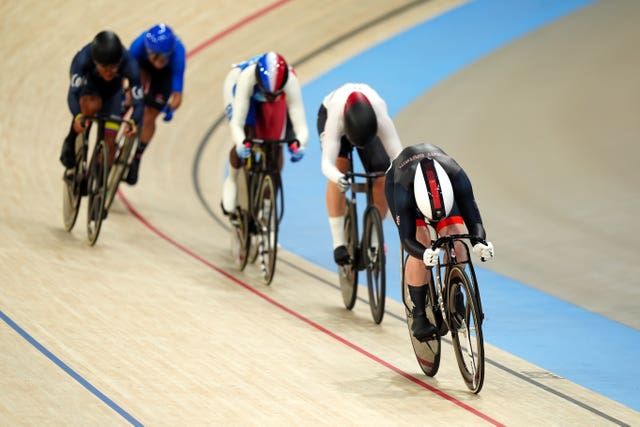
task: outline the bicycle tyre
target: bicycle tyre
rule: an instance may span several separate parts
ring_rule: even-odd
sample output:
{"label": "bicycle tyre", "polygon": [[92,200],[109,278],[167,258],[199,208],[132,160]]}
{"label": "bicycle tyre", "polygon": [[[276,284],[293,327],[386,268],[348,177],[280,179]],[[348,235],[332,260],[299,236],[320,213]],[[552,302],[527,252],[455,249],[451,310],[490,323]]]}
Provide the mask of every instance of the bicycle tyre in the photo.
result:
{"label": "bicycle tyre", "polygon": [[109,160],[108,147],[103,139],[95,145],[89,168],[87,187],[88,197],[87,228],[87,236],[88,242],[91,246],[95,245],[99,235],[105,209],[108,173],[108,164]]}
{"label": "bicycle tyre", "polygon": [[246,168],[242,168],[239,174],[237,183],[238,185],[238,191],[237,195],[238,205],[235,211],[235,216],[237,223],[232,225],[231,250],[234,262],[240,271],[244,270],[249,260],[249,254],[251,247],[251,229],[252,215],[251,213],[252,205],[250,189],[252,184],[252,180]]}
{"label": "bicycle tyre", "polygon": [[63,175],[63,221],[65,230],[69,232],[72,230],[76,222],[82,197],[82,185],[86,172],[86,147],[85,140],[86,136],[83,134],[78,134],[75,141],[76,157],[74,168],[66,169]]}
{"label": "bicycle tyre", "polygon": [[231,226],[231,250],[234,263],[240,271],[243,271],[247,264],[250,241],[249,232],[249,216],[248,212],[238,207],[235,212],[236,219],[237,223]]}
{"label": "bicycle tyre", "polygon": [[355,202],[348,200],[344,226],[345,239],[347,248],[352,261],[351,263],[343,266],[339,266],[339,277],[340,287],[344,305],[347,310],[351,310],[355,305],[357,294],[358,272],[358,248],[358,236],[357,215]]}
{"label": "bicycle tyre", "polygon": [[116,141],[117,152],[114,163],[109,172],[105,209],[109,210],[115,198],[115,195],[125,172],[128,168],[132,159],[131,160],[132,149],[136,144],[137,138],[134,137],[128,138],[123,135],[122,137],[122,144]]}
{"label": "bicycle tyre", "polygon": [[366,209],[364,217],[363,242],[361,251],[364,261],[366,271],[370,308],[373,319],[376,324],[381,324],[385,312],[386,290],[386,270],[385,272],[386,261],[382,221],[378,209],[374,206],[370,206]]}
{"label": "bicycle tyre", "polygon": [[[412,311],[413,304],[409,295],[408,286],[405,279],[405,275],[404,270],[408,256],[402,258],[402,295],[405,307],[405,312],[407,319],[407,324],[410,338],[416,359],[421,369],[425,375],[432,377],[436,375],[439,369],[441,357],[441,338],[439,334],[434,339],[422,342],[414,337],[412,329],[413,322]],[[428,286],[425,305],[428,319],[433,324],[437,324],[436,314],[439,309],[436,294],[435,287],[432,274],[431,282]]]}
{"label": "bicycle tyre", "polygon": [[277,253],[278,228],[277,195],[273,180],[271,175],[265,175],[261,182],[257,206],[258,213],[257,218],[257,225],[259,232],[259,241],[262,276],[263,280],[266,285],[270,285],[273,279],[276,267]]}
{"label": "bicycle tyre", "polygon": [[[248,199],[250,199],[249,218],[249,241],[248,262],[252,264],[256,262],[259,254],[260,240],[260,234],[258,230],[258,225],[257,221],[260,203],[259,200],[259,191],[263,177],[263,175],[255,172],[246,171],[247,173],[247,177]],[[256,164],[257,160],[253,157],[252,164]]]}
{"label": "bicycle tyre", "polygon": [[[452,344],[460,372],[467,387],[474,393],[478,394],[483,387],[485,366],[482,326],[482,317],[474,287],[465,271],[458,266],[454,266],[449,269],[447,276],[447,289],[449,305],[447,309],[447,315],[450,320],[452,339]],[[457,316],[453,317],[455,294],[458,288],[463,292],[465,310],[463,322],[456,320]]]}

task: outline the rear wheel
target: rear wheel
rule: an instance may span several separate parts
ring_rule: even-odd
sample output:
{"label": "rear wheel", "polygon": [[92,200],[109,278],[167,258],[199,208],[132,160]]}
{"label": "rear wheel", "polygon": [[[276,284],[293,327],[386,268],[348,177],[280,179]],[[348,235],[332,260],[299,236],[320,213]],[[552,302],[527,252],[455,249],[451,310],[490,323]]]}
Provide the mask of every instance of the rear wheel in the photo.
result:
{"label": "rear wheel", "polygon": [[477,393],[482,389],[484,378],[484,350],[482,328],[482,316],[473,286],[467,274],[458,266],[454,266],[449,270],[447,278],[448,300],[449,305],[448,309],[452,336],[452,344],[459,368],[466,385],[472,392]]}
{"label": "rear wheel", "polygon": [[66,231],[71,231],[75,224],[78,215],[82,194],[82,186],[86,171],[86,157],[84,140],[85,134],[79,134],[76,138],[75,146],[76,150],[76,167],[65,170],[63,176],[63,217],[64,227]]}
{"label": "rear wheel", "polygon": [[345,214],[344,232],[346,244],[351,261],[350,264],[339,266],[339,278],[342,297],[345,307],[350,311],[354,306],[356,301],[358,276],[357,260],[358,232],[357,226],[356,207],[354,202],[348,200],[346,215]]}
{"label": "rear wheel", "polygon": [[[402,287],[403,299],[405,306],[405,311],[407,318],[407,323],[410,337],[416,358],[421,369],[428,376],[435,376],[439,369],[441,354],[441,339],[439,334],[433,339],[422,342],[415,338],[412,331],[413,321],[412,313],[413,305],[409,293],[404,271],[408,254],[405,258],[402,250],[402,279],[403,283]],[[437,299],[432,276],[431,284],[427,285],[428,290],[425,304],[427,317],[432,324],[437,325],[438,321],[437,317],[439,308],[437,303]]]}
{"label": "rear wheel", "polygon": [[249,233],[249,217],[248,212],[238,207],[234,214],[235,219],[231,229],[231,250],[234,263],[241,272],[247,266],[250,242]]}
{"label": "rear wheel", "polygon": [[278,228],[277,195],[273,180],[271,175],[266,175],[262,181],[258,195],[258,201],[257,206],[258,210],[256,218],[257,218],[259,234],[259,247],[263,280],[268,286],[274,277],[277,255],[277,238]]}
{"label": "rear wheel", "polygon": [[105,205],[105,209],[109,209],[115,197],[116,192],[125,172],[129,166],[133,152],[133,148],[136,144],[136,138],[128,138],[123,135],[121,135],[114,145],[116,150],[116,155],[113,166],[110,168],[108,180],[107,197]]}
{"label": "rear wheel", "polygon": [[381,322],[384,315],[386,291],[385,254],[382,221],[379,213],[376,207],[370,206],[365,213],[363,237],[362,254],[364,258],[364,266],[366,270],[369,298],[369,302],[373,319],[377,325]]}
{"label": "rear wheel", "polygon": [[94,245],[98,239],[105,210],[108,172],[108,162],[109,160],[108,149],[103,139],[95,146],[89,167],[87,187],[88,197],[87,234],[89,244]]}
{"label": "rear wheel", "polygon": [[249,260],[249,254],[251,246],[251,239],[250,226],[251,216],[250,212],[251,206],[249,187],[251,185],[248,172],[246,168],[242,168],[238,176],[237,183],[238,187],[237,194],[237,199],[238,205],[235,211],[231,231],[231,250],[234,263],[240,271],[244,270]]}

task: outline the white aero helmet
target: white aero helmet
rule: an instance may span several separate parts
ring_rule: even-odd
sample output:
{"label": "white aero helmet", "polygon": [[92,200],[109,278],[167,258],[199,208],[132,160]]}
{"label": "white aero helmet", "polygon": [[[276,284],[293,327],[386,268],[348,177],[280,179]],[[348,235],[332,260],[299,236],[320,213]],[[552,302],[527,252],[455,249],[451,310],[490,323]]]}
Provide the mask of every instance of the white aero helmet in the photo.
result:
{"label": "white aero helmet", "polygon": [[434,159],[428,157],[420,161],[416,168],[414,182],[414,196],[419,209],[426,219],[433,221],[438,221],[449,215],[452,209],[454,201],[454,195],[451,183],[447,174],[441,165]]}

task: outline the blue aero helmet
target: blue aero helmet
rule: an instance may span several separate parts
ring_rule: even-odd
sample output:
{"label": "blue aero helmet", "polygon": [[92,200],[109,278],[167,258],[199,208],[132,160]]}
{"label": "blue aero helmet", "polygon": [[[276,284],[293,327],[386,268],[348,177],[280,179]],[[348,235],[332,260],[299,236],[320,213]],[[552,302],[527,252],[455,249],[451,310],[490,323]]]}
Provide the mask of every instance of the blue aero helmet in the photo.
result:
{"label": "blue aero helmet", "polygon": [[154,26],[145,33],[145,47],[149,52],[169,56],[175,48],[176,38],[170,27],[165,24],[159,24]]}

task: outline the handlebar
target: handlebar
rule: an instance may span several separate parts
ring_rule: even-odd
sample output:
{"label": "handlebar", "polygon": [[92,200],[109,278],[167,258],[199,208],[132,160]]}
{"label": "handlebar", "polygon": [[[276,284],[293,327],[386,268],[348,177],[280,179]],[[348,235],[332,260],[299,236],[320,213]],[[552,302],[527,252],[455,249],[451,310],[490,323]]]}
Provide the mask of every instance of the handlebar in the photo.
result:
{"label": "handlebar", "polygon": [[131,126],[130,119],[123,118],[122,116],[110,114],[111,115],[105,114],[97,114],[92,116],[82,116],[82,120],[88,120],[96,122],[104,122],[108,121],[117,122],[121,124],[125,124]]}
{"label": "handlebar", "polygon": [[364,173],[354,172],[347,172],[343,175],[348,178],[351,178],[356,177],[370,179],[375,179],[386,175],[386,172],[382,172],[378,171],[379,172],[368,172]]}
{"label": "handlebar", "polygon": [[271,139],[251,138],[247,138],[249,139],[245,139],[245,143],[248,142],[252,144],[257,144],[261,145],[268,144],[290,144],[299,140],[295,139],[296,138],[290,139]]}
{"label": "handlebar", "polygon": [[481,243],[486,245],[486,241],[476,236],[468,234],[453,234],[455,235],[442,236],[437,239],[432,243],[431,248],[434,250],[443,246],[446,244],[451,243],[456,240],[467,239],[472,239],[477,240]]}

